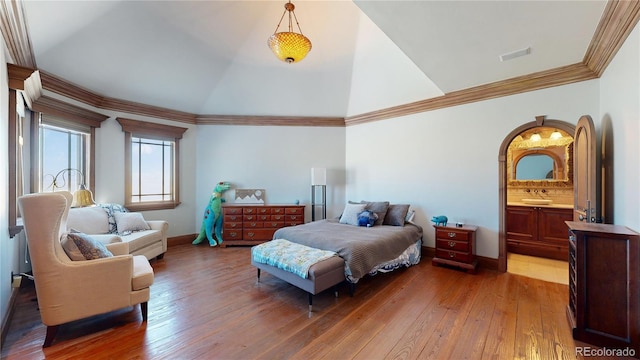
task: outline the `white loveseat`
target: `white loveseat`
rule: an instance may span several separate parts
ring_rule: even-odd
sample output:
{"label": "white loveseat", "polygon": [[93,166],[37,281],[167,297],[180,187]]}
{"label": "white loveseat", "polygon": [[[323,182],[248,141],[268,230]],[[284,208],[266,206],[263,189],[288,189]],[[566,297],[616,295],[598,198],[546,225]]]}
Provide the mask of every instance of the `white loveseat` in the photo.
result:
{"label": "white loveseat", "polygon": [[69,210],[67,222],[67,231],[75,230],[90,235],[101,235],[95,238],[106,243],[122,241],[129,243],[129,253],[133,255],[143,255],[150,260],[154,258],[162,259],[167,249],[167,236],[168,222],[163,220],[145,220],[140,213],[128,212],[121,206],[116,204],[101,204],[100,206],[79,208],[73,208]]}

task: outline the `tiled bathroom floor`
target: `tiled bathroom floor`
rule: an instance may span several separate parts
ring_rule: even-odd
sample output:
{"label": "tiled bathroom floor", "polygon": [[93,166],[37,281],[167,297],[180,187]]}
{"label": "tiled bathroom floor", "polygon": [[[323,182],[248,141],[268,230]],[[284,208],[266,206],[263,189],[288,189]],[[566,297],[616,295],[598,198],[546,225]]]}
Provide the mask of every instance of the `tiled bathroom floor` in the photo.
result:
{"label": "tiled bathroom floor", "polygon": [[507,258],[507,272],[556,283],[568,284],[568,262],[564,261],[535,257],[512,253],[508,253]]}

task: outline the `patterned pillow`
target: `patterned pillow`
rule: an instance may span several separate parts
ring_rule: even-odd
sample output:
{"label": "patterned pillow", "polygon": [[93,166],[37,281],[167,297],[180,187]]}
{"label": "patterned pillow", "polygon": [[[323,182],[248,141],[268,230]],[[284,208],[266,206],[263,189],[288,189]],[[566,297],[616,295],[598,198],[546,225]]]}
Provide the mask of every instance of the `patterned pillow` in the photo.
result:
{"label": "patterned pillow", "polygon": [[101,207],[107,212],[109,225],[109,233],[114,234],[118,234],[117,225],[114,215],[114,213],[121,212],[128,212],[128,210],[123,206],[119,204],[111,203],[97,204]]}
{"label": "patterned pillow", "polygon": [[90,260],[109,257],[114,255],[107,249],[105,245],[86,234],[79,232],[71,232],[63,234],[61,241],[61,245],[71,260],[76,261]]}

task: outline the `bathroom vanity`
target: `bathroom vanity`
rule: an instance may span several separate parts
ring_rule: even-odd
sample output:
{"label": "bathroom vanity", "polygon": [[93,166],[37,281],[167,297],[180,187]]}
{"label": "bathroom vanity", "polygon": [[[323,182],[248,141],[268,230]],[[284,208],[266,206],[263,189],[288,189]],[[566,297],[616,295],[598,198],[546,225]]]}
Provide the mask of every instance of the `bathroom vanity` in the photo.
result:
{"label": "bathroom vanity", "polygon": [[567,227],[565,222],[573,219],[573,208],[566,205],[529,205],[522,203],[511,203],[507,205],[506,220],[507,244],[508,252],[567,261],[568,257],[568,250]]}

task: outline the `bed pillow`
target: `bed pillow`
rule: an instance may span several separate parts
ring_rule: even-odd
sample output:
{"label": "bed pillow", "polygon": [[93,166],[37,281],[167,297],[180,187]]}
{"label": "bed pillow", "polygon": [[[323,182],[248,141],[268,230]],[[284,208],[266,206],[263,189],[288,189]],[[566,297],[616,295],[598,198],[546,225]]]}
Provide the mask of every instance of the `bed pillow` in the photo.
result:
{"label": "bed pillow", "polygon": [[66,233],[62,235],[61,244],[65,252],[71,260],[76,261],[90,260],[102,258],[112,257],[113,255],[106,247],[105,245],[88,235],[81,232],[73,232]]}
{"label": "bed pillow", "polygon": [[410,205],[408,204],[390,204],[383,222],[384,225],[400,226],[404,226],[405,221]]}
{"label": "bed pillow", "polygon": [[408,223],[413,223],[413,222],[415,215],[415,210],[408,210],[407,214],[405,218],[405,222]]}
{"label": "bed pillow", "polygon": [[380,202],[375,202],[362,200],[361,203],[367,203],[366,209],[377,214],[378,216],[377,220],[376,220],[374,225],[382,225],[390,204],[388,201]]}
{"label": "bed pillow", "polygon": [[114,217],[116,222],[118,234],[126,234],[130,233],[134,231],[149,230],[150,228],[141,213],[133,212],[115,212]]}
{"label": "bed pillow", "polygon": [[366,205],[365,203],[359,203],[355,204],[351,203],[347,203],[341,216],[339,222],[343,224],[346,224],[358,226],[358,214],[362,212],[365,209]]}

